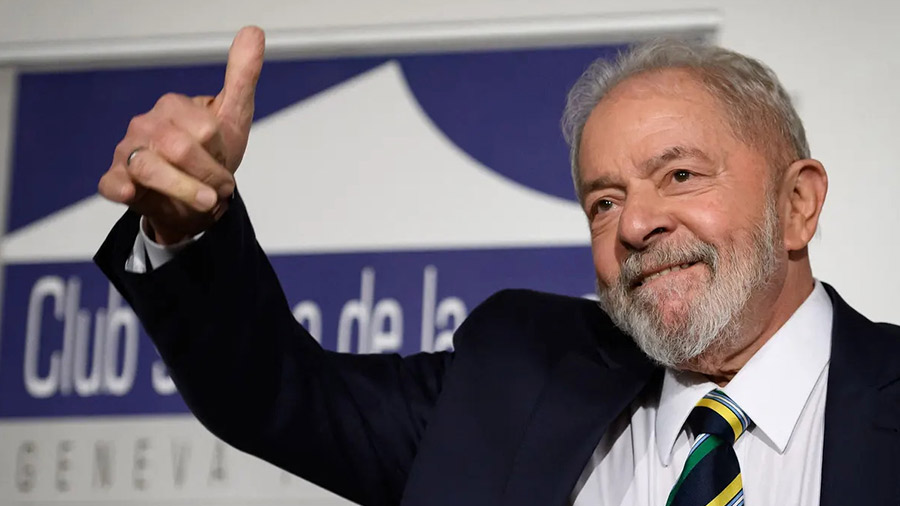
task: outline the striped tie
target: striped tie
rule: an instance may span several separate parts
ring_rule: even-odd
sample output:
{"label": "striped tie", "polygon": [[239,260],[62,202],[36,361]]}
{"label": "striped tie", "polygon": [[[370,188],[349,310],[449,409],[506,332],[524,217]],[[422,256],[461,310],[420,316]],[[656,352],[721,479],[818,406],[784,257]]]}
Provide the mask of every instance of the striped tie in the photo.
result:
{"label": "striped tie", "polygon": [[738,461],[732,445],[753,423],[744,412],[721,390],[714,389],[698,402],[688,418],[687,422],[696,437],[681,475],[670,493],[666,506],[744,506],[744,497],[741,474]]}

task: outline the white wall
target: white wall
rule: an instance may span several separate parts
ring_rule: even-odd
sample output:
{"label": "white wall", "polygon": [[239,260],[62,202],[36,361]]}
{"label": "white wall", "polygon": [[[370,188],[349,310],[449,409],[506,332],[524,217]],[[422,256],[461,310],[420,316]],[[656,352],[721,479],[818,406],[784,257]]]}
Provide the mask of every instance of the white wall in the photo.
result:
{"label": "white wall", "polygon": [[[9,181],[9,167],[11,163],[11,149],[13,138],[12,131],[14,111],[15,111],[14,103],[16,96],[16,71],[10,67],[0,67],[0,238],[1,240],[6,229],[6,224]],[[4,285],[4,271],[0,269],[0,287]],[[4,290],[0,288],[0,305],[2,307]],[[0,314],[0,320],[2,320],[2,314]]]}
{"label": "white wall", "polygon": [[[800,112],[806,123],[813,155],[823,161],[829,170],[831,185],[820,237],[813,246],[814,273],[836,285],[845,297],[871,318],[900,322],[900,308],[892,296],[900,282],[900,272],[892,266],[898,243],[892,229],[900,219],[900,206],[893,205],[900,186],[900,171],[895,157],[894,124],[900,113],[896,83],[900,80],[900,32],[895,27],[900,18],[900,3],[885,1],[859,2],[843,0],[785,2],[781,0],[723,1],[704,0],[607,2],[592,0],[527,1],[523,0],[348,0],[216,1],[189,0],[142,2],[107,0],[48,1],[0,0],[0,64],[18,64],[37,59],[45,63],[59,59],[91,61],[80,52],[122,49],[118,57],[139,50],[142,58],[152,57],[159,48],[175,49],[201,45],[207,49],[193,51],[195,57],[224,50],[231,33],[243,24],[260,24],[286,49],[292,40],[326,38],[337,33],[364,35],[372,30],[385,35],[397,24],[450,23],[458,29],[470,21],[530,20],[538,25],[551,17],[592,17],[614,23],[645,19],[655,13],[714,12],[720,16],[719,42],[764,60],[776,70],[789,90],[798,97]],[[9,99],[10,86],[0,86],[0,104]],[[7,153],[0,151],[0,160],[8,159]],[[0,117],[1,129],[7,118]]]}

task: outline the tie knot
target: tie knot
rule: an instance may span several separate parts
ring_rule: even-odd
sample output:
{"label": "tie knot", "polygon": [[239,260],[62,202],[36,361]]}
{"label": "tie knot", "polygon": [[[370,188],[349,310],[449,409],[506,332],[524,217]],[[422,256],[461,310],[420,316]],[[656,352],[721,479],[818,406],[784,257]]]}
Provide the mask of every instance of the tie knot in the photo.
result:
{"label": "tie knot", "polygon": [[696,405],[689,416],[687,422],[696,437],[703,433],[717,436],[723,440],[733,444],[750,426],[752,422],[736,403],[729,398],[725,393],[718,389],[714,389],[701,399]]}

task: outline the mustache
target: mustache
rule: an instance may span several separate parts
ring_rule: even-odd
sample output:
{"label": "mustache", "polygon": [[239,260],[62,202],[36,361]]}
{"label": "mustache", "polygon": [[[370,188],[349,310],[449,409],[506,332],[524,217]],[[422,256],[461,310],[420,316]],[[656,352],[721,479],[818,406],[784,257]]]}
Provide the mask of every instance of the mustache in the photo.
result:
{"label": "mustache", "polygon": [[664,267],[702,262],[708,265],[714,277],[717,272],[719,261],[719,253],[714,246],[698,239],[689,242],[673,243],[656,243],[644,250],[631,252],[622,263],[618,281],[619,288],[628,290],[637,286],[641,281],[645,273],[657,271]]}

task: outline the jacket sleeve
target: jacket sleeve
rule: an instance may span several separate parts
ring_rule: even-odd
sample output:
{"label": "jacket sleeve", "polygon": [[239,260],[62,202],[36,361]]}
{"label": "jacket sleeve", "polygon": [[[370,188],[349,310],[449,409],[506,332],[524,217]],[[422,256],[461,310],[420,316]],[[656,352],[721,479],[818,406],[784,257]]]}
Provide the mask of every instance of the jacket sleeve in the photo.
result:
{"label": "jacket sleeve", "polygon": [[139,216],[129,211],[117,222],[94,260],[134,309],[168,367],[172,377],[189,408],[210,431],[236,448],[257,456],[351,500],[363,504],[398,504],[419,442],[453,357],[452,353],[397,355],[351,355],[325,351],[294,319],[272,267],[257,242],[241,198],[237,193],[225,215],[199,239],[162,267],[145,274],[126,273],[125,264],[136,238]]}

